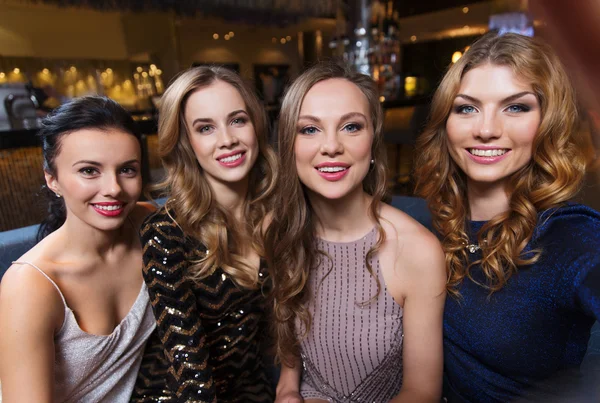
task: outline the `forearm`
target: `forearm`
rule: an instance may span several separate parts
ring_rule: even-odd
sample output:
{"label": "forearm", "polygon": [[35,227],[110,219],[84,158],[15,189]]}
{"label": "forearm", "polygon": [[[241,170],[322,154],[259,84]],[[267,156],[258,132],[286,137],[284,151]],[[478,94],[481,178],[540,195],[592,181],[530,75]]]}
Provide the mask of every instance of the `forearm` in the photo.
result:
{"label": "forearm", "polygon": [[300,359],[296,358],[293,361],[293,366],[291,367],[283,363],[282,362],[281,368],[280,375],[276,391],[277,395],[279,395],[288,392],[298,392],[300,385],[300,381],[302,370],[301,366]]}
{"label": "forearm", "polygon": [[437,390],[440,388],[434,387],[430,390],[418,389],[403,386],[400,391],[389,403],[439,403],[441,398],[441,393]]}

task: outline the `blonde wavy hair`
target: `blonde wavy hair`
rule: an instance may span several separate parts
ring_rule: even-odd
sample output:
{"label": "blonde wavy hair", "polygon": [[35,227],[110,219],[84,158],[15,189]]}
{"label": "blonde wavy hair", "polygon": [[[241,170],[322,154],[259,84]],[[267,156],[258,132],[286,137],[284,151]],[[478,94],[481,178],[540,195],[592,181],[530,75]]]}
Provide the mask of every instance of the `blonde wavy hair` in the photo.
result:
{"label": "blonde wavy hair", "polygon": [[[264,252],[262,241],[263,222],[271,205],[277,170],[275,154],[267,143],[268,121],[263,107],[253,90],[235,73],[225,68],[201,66],[187,70],[177,76],[162,96],[160,108],[158,132],[158,153],[166,170],[166,178],[153,189],[159,189],[169,196],[166,209],[187,236],[201,242],[207,249],[205,257],[193,263],[185,274],[194,281],[202,280],[218,267],[231,276],[238,285],[248,288],[256,288],[259,283],[258,272],[242,254],[249,245],[262,256]],[[244,101],[258,140],[259,155],[250,172],[248,193],[243,207],[245,222],[240,223],[224,208],[215,201],[213,190],[207,181],[189,141],[189,129],[185,122],[184,113],[189,95],[217,81],[222,81],[236,88]]]}
{"label": "blonde wavy hair", "polygon": [[[557,207],[572,198],[578,190],[585,171],[584,157],[576,142],[579,119],[574,91],[563,65],[549,46],[537,39],[514,34],[499,35],[490,33],[475,42],[458,62],[451,66],[441,82],[433,98],[429,120],[424,132],[417,141],[415,168],[416,193],[427,200],[433,216],[433,223],[441,238],[446,257],[448,275],[447,284],[449,294],[459,296],[457,288],[467,275],[471,280],[470,268],[479,262],[486,278],[486,284],[481,284],[493,293],[501,289],[518,268],[536,262],[542,251],[537,249],[525,254],[524,249],[532,237],[540,212]],[[451,158],[446,130],[446,123],[463,76],[470,70],[485,64],[511,67],[516,76],[530,83],[541,107],[541,121],[532,146],[532,160],[509,178],[506,189],[509,199],[509,209],[493,218],[483,226],[477,235],[483,258],[469,265],[465,248],[469,240],[466,229],[466,222],[470,214],[466,189],[466,176]]]}
{"label": "blonde wavy hair", "polygon": [[385,240],[385,234],[379,220],[379,211],[381,202],[386,197],[386,153],[382,135],[383,115],[377,90],[371,77],[353,72],[346,66],[331,62],[324,62],[314,66],[297,78],[288,90],[283,100],[279,123],[278,139],[280,168],[277,197],[274,205],[273,220],[266,233],[266,254],[273,284],[273,323],[277,358],[291,366],[293,357],[297,355],[298,339],[295,329],[295,320],[299,319],[307,332],[310,327],[311,318],[305,304],[308,297],[307,283],[311,269],[318,265],[321,258],[327,258],[316,248],[316,237],[315,216],[307,196],[305,188],[300,181],[296,169],[294,146],[300,109],[305,96],[315,84],[330,79],[344,79],[357,86],[368,100],[374,135],[372,146],[372,154],[374,162],[363,182],[363,189],[373,197],[368,211],[375,220],[378,233],[378,241],[368,252],[366,258],[367,268],[377,283],[378,293],[380,289],[380,284],[371,267],[370,260]]}

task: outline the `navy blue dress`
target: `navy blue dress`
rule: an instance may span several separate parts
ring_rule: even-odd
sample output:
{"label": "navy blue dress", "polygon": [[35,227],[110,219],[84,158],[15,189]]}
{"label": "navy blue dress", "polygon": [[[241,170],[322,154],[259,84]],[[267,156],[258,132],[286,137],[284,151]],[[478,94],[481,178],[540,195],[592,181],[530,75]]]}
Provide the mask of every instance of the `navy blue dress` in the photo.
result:
{"label": "navy blue dress", "polygon": [[[600,318],[600,214],[584,205],[571,204],[541,213],[534,235],[526,250],[541,248],[543,253],[537,263],[521,269],[511,277],[504,288],[490,296],[488,290],[466,278],[459,287],[463,299],[447,298],[444,317],[445,395],[455,397],[450,401],[477,402],[506,402],[526,394],[527,390],[570,369],[578,369],[585,354],[592,324]],[[471,242],[476,242],[476,234],[485,222],[471,222]],[[485,278],[478,265],[472,268],[472,277],[485,284]],[[474,260],[480,257],[478,253],[468,255]]]}

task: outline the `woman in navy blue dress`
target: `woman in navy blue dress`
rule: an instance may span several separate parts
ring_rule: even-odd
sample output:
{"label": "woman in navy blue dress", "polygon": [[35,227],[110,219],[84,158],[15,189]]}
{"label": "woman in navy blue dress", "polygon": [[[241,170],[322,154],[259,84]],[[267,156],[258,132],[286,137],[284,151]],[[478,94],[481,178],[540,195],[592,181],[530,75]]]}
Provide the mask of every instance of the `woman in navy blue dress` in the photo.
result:
{"label": "woman in navy blue dress", "polygon": [[513,34],[488,34],[475,43],[447,72],[433,99],[430,121],[418,144],[416,168],[417,192],[428,201],[445,252],[448,272],[448,296],[444,316],[445,394],[449,402],[506,402],[534,392],[554,394],[552,387],[563,388],[562,384],[547,381],[578,371],[585,353],[592,325],[600,316],[600,214],[588,207],[570,202],[578,190],[585,171],[584,158],[575,141],[578,119],[575,96],[567,74],[553,51],[536,39]]}

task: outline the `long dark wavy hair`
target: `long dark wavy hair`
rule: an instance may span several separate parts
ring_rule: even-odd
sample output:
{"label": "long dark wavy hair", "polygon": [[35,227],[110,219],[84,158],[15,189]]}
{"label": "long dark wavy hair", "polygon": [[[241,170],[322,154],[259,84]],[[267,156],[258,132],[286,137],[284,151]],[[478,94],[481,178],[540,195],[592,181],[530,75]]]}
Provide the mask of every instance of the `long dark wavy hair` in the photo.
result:
{"label": "long dark wavy hair", "polygon": [[[316,237],[315,216],[303,185],[300,181],[296,170],[294,146],[299,115],[303,100],[308,91],[317,83],[330,79],[344,79],[357,86],[368,100],[374,136],[372,146],[373,165],[363,181],[363,189],[373,197],[368,211],[376,222],[378,241],[367,254],[366,262],[369,272],[374,275],[369,261],[385,240],[385,233],[379,221],[379,209],[382,201],[386,196],[386,154],[382,135],[383,115],[376,86],[370,77],[352,71],[349,67],[333,62],[323,62],[309,69],[296,79],[287,92],[284,98],[279,121],[278,142],[280,172],[277,188],[277,197],[273,206],[273,219],[267,231],[265,240],[267,261],[270,269],[273,283],[273,324],[276,343],[276,354],[278,359],[290,365],[297,352],[298,338],[296,331],[295,322],[298,318],[307,332],[310,327],[311,318],[305,304],[308,296],[307,283],[311,269],[315,267],[324,256],[316,247]],[[379,292],[381,286],[375,275]]]}
{"label": "long dark wavy hair", "polygon": [[[491,32],[475,42],[458,62],[450,67],[434,95],[428,124],[417,142],[415,169],[416,193],[427,200],[433,216],[433,223],[440,236],[446,256],[448,293],[458,297],[457,288],[466,276],[470,277],[470,267],[479,262],[488,282],[481,285],[493,292],[500,290],[519,267],[534,263],[540,256],[540,249],[524,255],[523,250],[531,239],[541,211],[559,206],[573,197],[578,190],[585,170],[584,157],[575,140],[578,127],[578,113],[574,91],[563,65],[549,46],[537,39],[515,34],[498,35]],[[506,188],[509,199],[509,209],[486,223],[477,235],[483,258],[468,266],[465,246],[469,240],[466,229],[466,222],[470,214],[467,193],[466,176],[451,158],[446,129],[446,123],[463,76],[470,70],[486,64],[510,67],[517,76],[530,83],[541,107],[541,122],[533,142],[531,161],[511,176]]]}
{"label": "long dark wavy hair", "polygon": [[[243,255],[242,248],[248,244],[261,255],[263,255],[262,231],[263,221],[271,207],[277,172],[276,156],[267,142],[268,122],[264,108],[250,85],[234,72],[222,67],[203,66],[189,69],[178,75],[162,96],[160,108],[158,135],[158,153],[166,170],[166,179],[154,187],[169,196],[167,203],[167,212],[173,212],[175,221],[187,235],[202,243],[209,251],[206,256],[190,265],[185,275],[196,281],[206,277],[218,266],[242,287],[255,288],[259,283],[258,272]],[[192,93],[220,80],[232,86],[238,91],[245,103],[258,140],[259,155],[250,172],[248,192],[243,208],[245,223],[238,223],[227,209],[217,204],[211,187],[205,176],[189,141],[189,134],[184,115],[187,100]]]}
{"label": "long dark wavy hair", "polygon": [[[141,149],[141,139],[137,127],[130,114],[116,102],[106,97],[96,96],[85,96],[74,100],[57,108],[44,118],[38,135],[41,139],[44,171],[58,178],[55,161],[60,152],[62,139],[71,134],[76,135],[77,130],[90,129],[108,130],[115,129],[133,135],[140,143]],[[39,227],[36,240],[39,241],[60,227],[66,221],[66,207],[63,198],[60,198],[45,185],[42,190],[48,201],[48,214]]]}

